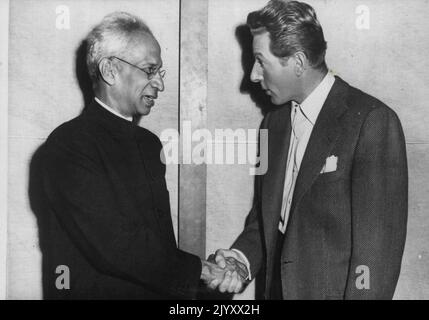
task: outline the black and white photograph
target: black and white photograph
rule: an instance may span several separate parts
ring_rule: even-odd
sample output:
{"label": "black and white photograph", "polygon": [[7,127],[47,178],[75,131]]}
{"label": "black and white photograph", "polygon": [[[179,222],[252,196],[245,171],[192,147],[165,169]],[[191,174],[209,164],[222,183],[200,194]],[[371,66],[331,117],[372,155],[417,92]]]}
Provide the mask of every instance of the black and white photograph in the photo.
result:
{"label": "black and white photograph", "polygon": [[[428,0],[0,0],[0,204],[0,300],[162,300],[219,301],[218,309],[190,308],[172,302],[168,315],[213,316],[240,314],[260,315],[258,300],[429,300],[429,81]],[[227,307],[232,302],[238,309]]]}

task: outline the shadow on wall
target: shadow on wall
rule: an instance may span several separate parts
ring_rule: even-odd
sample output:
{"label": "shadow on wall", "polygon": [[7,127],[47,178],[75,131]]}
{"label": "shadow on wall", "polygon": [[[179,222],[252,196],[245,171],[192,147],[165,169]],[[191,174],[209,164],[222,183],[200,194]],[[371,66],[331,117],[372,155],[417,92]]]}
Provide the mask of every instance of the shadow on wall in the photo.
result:
{"label": "shadow on wall", "polygon": [[[31,159],[29,170],[29,184],[28,193],[31,209],[37,220],[39,241],[39,245],[42,255],[42,277],[43,297],[46,298],[50,296],[49,292],[56,289],[54,287],[56,276],[55,270],[49,270],[49,253],[54,249],[55,245],[50,234],[54,222],[47,206],[44,193],[43,180],[43,163],[44,143],[35,152]],[[91,79],[88,73],[86,62],[86,48],[87,44],[84,39],[79,45],[75,53],[75,73],[83,98],[84,104],[82,110],[93,100],[93,92]]]}
{"label": "shadow on wall", "polygon": [[89,75],[87,66],[86,61],[86,55],[87,41],[83,40],[76,51],[75,56],[75,72],[77,80],[83,96],[85,108],[91,102],[94,96],[91,79]]}
{"label": "shadow on wall", "polygon": [[52,275],[54,274],[55,270],[47,270],[48,264],[46,260],[50,242],[49,231],[50,219],[46,205],[45,198],[43,194],[42,156],[44,147],[43,143],[33,155],[30,163],[29,178],[29,187],[28,191],[30,204],[31,209],[36,217],[38,227],[39,245],[42,255],[42,279],[43,297],[45,297],[47,288],[52,279]]}
{"label": "shadow on wall", "polygon": [[243,70],[244,75],[240,85],[240,92],[245,94],[249,94],[252,100],[261,111],[264,116],[268,112],[275,107],[271,102],[269,97],[265,94],[261,87],[259,83],[255,83],[250,80],[250,77],[254,62],[252,43],[253,39],[249,28],[246,24],[241,24],[236,28],[235,35],[238,42],[241,48],[241,62]]}

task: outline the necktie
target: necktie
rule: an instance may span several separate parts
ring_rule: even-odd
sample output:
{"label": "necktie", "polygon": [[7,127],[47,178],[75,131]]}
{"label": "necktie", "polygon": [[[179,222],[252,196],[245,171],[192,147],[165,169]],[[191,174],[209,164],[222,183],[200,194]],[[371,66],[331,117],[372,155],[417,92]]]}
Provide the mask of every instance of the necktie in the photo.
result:
{"label": "necktie", "polygon": [[298,150],[299,140],[302,136],[305,128],[304,123],[306,119],[303,113],[299,104],[292,102],[292,121],[291,125],[292,129],[291,134],[290,150],[289,150],[287,162],[286,167],[286,172],[284,190],[279,228],[283,233],[285,230],[287,221],[291,205],[293,194],[294,188],[300,165],[299,157],[303,158],[301,154],[298,154]]}

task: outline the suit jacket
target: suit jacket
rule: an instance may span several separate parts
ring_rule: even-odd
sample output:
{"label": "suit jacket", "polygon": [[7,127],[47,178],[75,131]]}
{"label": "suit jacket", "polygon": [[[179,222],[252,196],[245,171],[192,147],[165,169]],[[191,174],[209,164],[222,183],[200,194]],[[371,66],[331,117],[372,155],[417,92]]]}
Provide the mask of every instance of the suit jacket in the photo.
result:
{"label": "suit jacket", "polygon": [[[297,179],[281,256],[281,271],[283,298],[288,299],[391,299],[397,283],[406,236],[408,183],[405,141],[400,122],[396,114],[380,101],[349,85],[337,76],[335,81],[318,117],[305,152]],[[256,177],[254,203],[247,220],[245,229],[232,246],[242,251],[248,257],[252,274],[256,274],[264,266],[266,270],[265,298],[270,298],[274,251],[277,237],[291,127],[290,118],[290,104],[270,112],[264,119],[260,127],[268,129],[268,170],[265,175]],[[337,156],[337,171],[320,174],[328,156]],[[362,288],[359,284],[369,275],[369,288]]]}
{"label": "suit jacket", "polygon": [[[179,250],[176,245],[170,213],[169,195],[165,180],[165,166],[160,160],[162,146],[158,138],[151,132],[114,115],[93,102],[81,115],[55,129],[44,145],[42,155],[43,170],[42,187],[46,209],[43,214],[43,229],[45,233],[44,258],[44,293],[46,298],[63,299],[138,299],[195,298],[201,271],[201,263],[198,257]],[[70,271],[70,290],[58,290],[55,283],[58,276],[55,272],[58,265],[66,265]]]}

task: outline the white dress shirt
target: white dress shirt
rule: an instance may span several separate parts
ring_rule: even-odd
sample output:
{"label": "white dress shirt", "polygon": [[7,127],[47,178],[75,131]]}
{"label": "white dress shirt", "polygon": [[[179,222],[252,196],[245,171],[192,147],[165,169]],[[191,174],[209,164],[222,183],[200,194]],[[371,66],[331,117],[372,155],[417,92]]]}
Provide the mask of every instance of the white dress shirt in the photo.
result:
{"label": "white dress shirt", "polygon": [[96,102],[108,111],[119,117],[131,122],[134,119],[131,117],[127,117],[122,115],[118,112],[100,100],[100,99],[96,97],[94,98]]}

